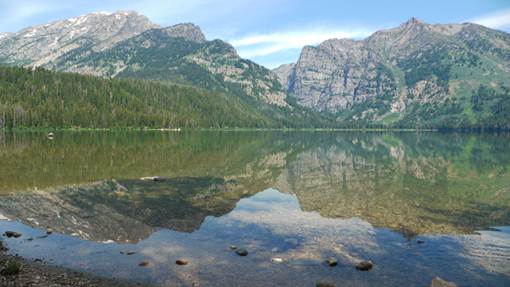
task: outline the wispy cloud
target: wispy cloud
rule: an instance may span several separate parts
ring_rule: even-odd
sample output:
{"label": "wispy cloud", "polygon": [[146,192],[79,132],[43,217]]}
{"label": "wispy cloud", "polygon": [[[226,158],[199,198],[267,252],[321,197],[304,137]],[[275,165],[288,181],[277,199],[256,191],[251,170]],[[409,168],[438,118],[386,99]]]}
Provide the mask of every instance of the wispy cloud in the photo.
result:
{"label": "wispy cloud", "polygon": [[482,16],[471,20],[470,22],[476,23],[485,26],[492,28],[499,29],[510,28],[510,9],[505,9],[507,10],[502,10],[497,12],[485,15]]}
{"label": "wispy cloud", "polygon": [[231,44],[238,49],[240,56],[248,58],[260,56],[265,56],[279,52],[292,49],[301,48],[307,45],[315,45],[329,39],[338,38],[363,38],[368,36],[374,31],[366,29],[330,29],[321,27],[312,28],[310,29],[285,31],[265,34],[251,35],[229,40]]}

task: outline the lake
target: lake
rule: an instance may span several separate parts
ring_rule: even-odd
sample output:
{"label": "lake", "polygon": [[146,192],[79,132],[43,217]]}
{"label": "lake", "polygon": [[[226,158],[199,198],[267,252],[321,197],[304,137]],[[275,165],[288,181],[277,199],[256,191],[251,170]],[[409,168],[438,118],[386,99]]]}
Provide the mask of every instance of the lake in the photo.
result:
{"label": "lake", "polygon": [[[274,131],[246,132],[144,132],[61,132],[52,140],[39,133],[0,133],[0,233],[13,229],[23,235],[19,238],[2,238],[10,252],[31,260],[40,259],[47,263],[105,277],[164,286],[313,286],[320,280],[336,282],[338,286],[428,286],[436,275],[461,286],[510,286],[510,136],[502,134],[474,134],[343,132],[286,132]],[[355,265],[364,260],[373,261],[371,271],[357,271]],[[338,266],[330,267],[324,261],[330,257],[338,259]],[[174,263],[181,257],[189,261],[184,267]],[[235,254],[240,249],[246,249],[248,256]],[[54,231],[49,235],[45,234],[49,227]]]}

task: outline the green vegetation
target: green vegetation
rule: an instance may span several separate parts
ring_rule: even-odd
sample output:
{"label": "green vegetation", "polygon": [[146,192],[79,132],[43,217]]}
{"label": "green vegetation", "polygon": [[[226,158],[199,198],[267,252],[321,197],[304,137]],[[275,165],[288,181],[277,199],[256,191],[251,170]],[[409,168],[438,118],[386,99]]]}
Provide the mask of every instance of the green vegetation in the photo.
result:
{"label": "green vegetation", "polygon": [[276,108],[273,110],[260,108],[255,101],[221,92],[211,92],[196,88],[134,79],[105,79],[83,75],[53,72],[42,69],[29,70],[21,68],[0,67],[0,127],[9,128],[106,128],[144,127],[163,128],[225,128],[234,127],[257,128],[306,127],[318,122],[321,118],[301,109]]}
{"label": "green vegetation", "polygon": [[2,274],[5,275],[9,276],[18,274],[21,270],[21,265],[19,262],[10,260],[12,261],[8,261],[5,267],[2,271]]}

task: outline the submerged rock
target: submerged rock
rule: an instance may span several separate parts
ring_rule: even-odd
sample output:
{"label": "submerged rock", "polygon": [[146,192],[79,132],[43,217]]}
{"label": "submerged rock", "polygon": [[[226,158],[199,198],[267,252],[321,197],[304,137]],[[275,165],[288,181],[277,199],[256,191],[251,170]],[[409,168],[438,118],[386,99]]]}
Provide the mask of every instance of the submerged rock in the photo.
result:
{"label": "submerged rock", "polygon": [[189,261],[185,259],[178,259],[177,261],[176,259],[176,264],[179,265],[188,265]]}
{"label": "submerged rock", "polygon": [[430,285],[430,287],[457,287],[457,285],[455,283],[446,281],[440,278],[441,277],[437,277],[433,279]]}
{"label": "submerged rock", "polygon": [[229,248],[232,250],[236,250],[237,248],[237,246],[233,245],[232,244]]}
{"label": "submerged rock", "polygon": [[278,263],[276,264],[283,263],[284,260],[283,259],[278,257],[275,257],[271,259],[272,264],[273,263]]}
{"label": "submerged rock", "polygon": [[337,259],[333,257],[329,257],[326,261],[327,264],[331,267],[337,266],[338,265],[338,261]]}
{"label": "submerged rock", "polygon": [[336,286],[333,282],[321,280],[316,283],[316,287],[334,287]]}
{"label": "submerged rock", "polygon": [[18,238],[22,236],[21,233],[20,233],[13,231],[7,231],[3,234],[8,238],[12,238],[10,237]]}
{"label": "submerged rock", "polygon": [[132,251],[120,251],[120,254],[127,255],[133,255],[137,253],[133,251]]}
{"label": "submerged rock", "polygon": [[140,267],[145,267],[149,265],[149,262],[147,261],[143,261],[138,264]]}
{"label": "submerged rock", "polygon": [[240,256],[246,256],[248,255],[248,251],[245,249],[238,249],[240,250],[236,250],[236,254]]}
{"label": "submerged rock", "polygon": [[373,263],[370,261],[361,261],[363,262],[359,262],[356,266],[356,269],[362,271],[368,271],[372,269],[373,267]]}

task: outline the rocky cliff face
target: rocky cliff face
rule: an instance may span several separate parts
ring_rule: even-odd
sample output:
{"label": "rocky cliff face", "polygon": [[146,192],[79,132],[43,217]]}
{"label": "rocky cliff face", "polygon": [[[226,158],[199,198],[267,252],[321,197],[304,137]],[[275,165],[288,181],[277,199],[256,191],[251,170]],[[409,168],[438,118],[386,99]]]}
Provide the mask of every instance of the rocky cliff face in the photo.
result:
{"label": "rocky cliff face", "polygon": [[510,34],[504,33],[471,23],[442,25],[431,25],[413,18],[396,28],[377,32],[363,40],[336,39],[328,40],[316,47],[308,46],[303,49],[300,58],[290,72],[285,67],[275,70],[284,86],[288,87],[289,94],[297,99],[299,104],[320,111],[338,113],[340,120],[390,124],[402,123],[416,125],[423,121],[431,121],[429,108],[436,111],[436,118],[451,114],[458,114],[458,121],[468,124],[477,124],[484,115],[473,110],[473,98],[479,95],[479,88],[483,85],[489,85],[499,97],[505,107],[508,102],[508,88],[510,84]]}
{"label": "rocky cliff face", "polygon": [[56,60],[63,55],[78,50],[84,50],[85,52],[100,51],[110,48],[121,41],[158,26],[150,22],[148,18],[133,11],[119,11],[114,13],[98,12],[68,19],[31,27],[24,29],[0,42],[0,61],[7,64],[26,66],[45,66]]}

